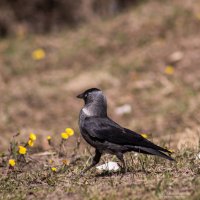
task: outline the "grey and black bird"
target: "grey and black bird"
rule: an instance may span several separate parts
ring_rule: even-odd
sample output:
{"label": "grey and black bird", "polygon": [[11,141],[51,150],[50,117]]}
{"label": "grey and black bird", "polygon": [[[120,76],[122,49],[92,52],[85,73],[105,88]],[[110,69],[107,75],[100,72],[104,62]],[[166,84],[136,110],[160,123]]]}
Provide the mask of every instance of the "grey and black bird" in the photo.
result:
{"label": "grey and black bird", "polygon": [[85,91],[76,97],[83,99],[85,104],[83,108],[81,109],[79,117],[79,125],[80,131],[83,137],[89,144],[95,148],[95,155],[92,162],[82,173],[84,173],[93,167],[99,162],[101,157],[103,153],[107,153],[111,154],[116,155],[118,159],[122,162],[123,166],[123,170],[127,171],[125,163],[123,156],[124,153],[133,151],[145,154],[154,155],[173,161],[174,159],[165,153],[170,154],[170,151],[155,144],[144,138],[144,137],[137,133],[121,126],[108,117],[107,112],[107,104],[106,97],[100,89],[92,88]]}

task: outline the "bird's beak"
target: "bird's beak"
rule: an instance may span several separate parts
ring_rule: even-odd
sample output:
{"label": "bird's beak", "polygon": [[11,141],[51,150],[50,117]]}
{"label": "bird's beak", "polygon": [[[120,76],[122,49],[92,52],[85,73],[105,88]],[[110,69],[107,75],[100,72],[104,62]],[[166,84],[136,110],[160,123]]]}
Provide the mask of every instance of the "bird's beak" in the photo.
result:
{"label": "bird's beak", "polygon": [[81,94],[77,95],[77,98],[83,99],[84,96],[82,92]]}

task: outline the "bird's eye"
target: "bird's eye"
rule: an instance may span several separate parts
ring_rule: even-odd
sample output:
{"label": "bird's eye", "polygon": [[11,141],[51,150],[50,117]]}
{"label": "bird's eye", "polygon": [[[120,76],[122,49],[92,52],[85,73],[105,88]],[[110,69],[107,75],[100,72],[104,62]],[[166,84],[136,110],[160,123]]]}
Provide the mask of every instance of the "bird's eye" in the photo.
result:
{"label": "bird's eye", "polygon": [[85,94],[84,97],[87,98],[88,94]]}

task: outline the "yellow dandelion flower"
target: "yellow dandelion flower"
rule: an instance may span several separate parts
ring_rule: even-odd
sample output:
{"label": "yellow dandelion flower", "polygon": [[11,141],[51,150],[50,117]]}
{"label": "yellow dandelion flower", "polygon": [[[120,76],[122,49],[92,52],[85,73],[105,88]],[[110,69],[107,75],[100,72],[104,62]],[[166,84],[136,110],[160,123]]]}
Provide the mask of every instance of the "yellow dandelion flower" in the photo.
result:
{"label": "yellow dandelion flower", "polygon": [[68,135],[69,136],[70,136],[74,135],[74,130],[70,128],[66,128],[65,131]]}
{"label": "yellow dandelion flower", "polygon": [[14,167],[16,163],[14,159],[9,159],[9,166]]}
{"label": "yellow dandelion flower", "polygon": [[51,140],[51,136],[47,136],[47,140]]}
{"label": "yellow dandelion flower", "polygon": [[69,136],[68,135],[66,132],[65,132],[61,133],[62,140],[63,139],[65,140],[68,139]]}
{"label": "yellow dandelion flower", "polygon": [[27,150],[26,148],[22,146],[18,146],[19,150],[19,152],[18,150],[19,154],[23,154],[22,155],[26,154]]}
{"label": "yellow dandelion flower", "polygon": [[39,48],[35,50],[32,52],[32,58],[35,60],[40,60],[44,59],[46,55],[45,51],[41,48]]}
{"label": "yellow dandelion flower", "polygon": [[166,67],[164,72],[166,72],[164,73],[170,75],[174,74],[174,70],[175,71],[173,66],[170,66],[170,65]]}
{"label": "yellow dandelion flower", "polygon": [[29,138],[28,144],[31,148],[34,144],[34,141],[30,139]]}
{"label": "yellow dandelion flower", "polygon": [[57,169],[56,167],[52,167],[51,169],[54,173],[55,171],[56,173]]}
{"label": "yellow dandelion flower", "polygon": [[34,133],[30,133],[29,138],[30,140],[35,141],[37,137],[36,136]]}
{"label": "yellow dandelion flower", "polygon": [[142,137],[146,139],[148,138],[148,135],[144,133],[140,135],[142,136]]}

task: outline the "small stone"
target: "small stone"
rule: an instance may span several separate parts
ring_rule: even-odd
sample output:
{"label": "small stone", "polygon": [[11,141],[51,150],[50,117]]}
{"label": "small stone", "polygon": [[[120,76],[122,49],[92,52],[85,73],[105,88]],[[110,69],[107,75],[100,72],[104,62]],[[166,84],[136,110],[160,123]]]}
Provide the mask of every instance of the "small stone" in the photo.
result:
{"label": "small stone", "polygon": [[117,171],[119,169],[119,165],[115,162],[108,162],[104,164],[96,167],[99,171]]}

